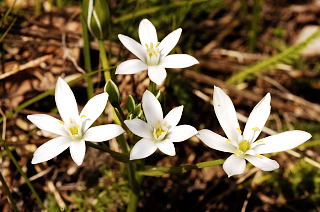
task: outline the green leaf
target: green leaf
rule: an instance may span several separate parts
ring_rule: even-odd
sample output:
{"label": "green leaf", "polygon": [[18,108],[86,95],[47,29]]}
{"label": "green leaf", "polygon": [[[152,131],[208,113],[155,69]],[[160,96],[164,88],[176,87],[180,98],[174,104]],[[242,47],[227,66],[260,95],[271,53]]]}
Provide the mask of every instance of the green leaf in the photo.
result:
{"label": "green leaf", "polygon": [[185,165],[169,167],[156,167],[148,166],[146,170],[142,170],[137,172],[139,175],[150,176],[159,176],[170,173],[184,173],[190,170],[195,169],[199,169],[212,166],[219,165],[223,164],[224,160],[222,159],[217,159],[219,160],[215,160],[203,162],[195,164]]}

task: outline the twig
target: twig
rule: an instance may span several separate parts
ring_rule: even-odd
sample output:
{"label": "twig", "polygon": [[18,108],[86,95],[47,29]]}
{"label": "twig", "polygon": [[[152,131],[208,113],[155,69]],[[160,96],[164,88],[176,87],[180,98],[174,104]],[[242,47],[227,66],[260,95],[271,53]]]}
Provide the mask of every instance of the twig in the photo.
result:
{"label": "twig", "polygon": [[25,70],[31,68],[33,68],[39,65],[43,62],[47,60],[52,58],[52,55],[47,55],[43,56],[28,62],[26,64],[20,65],[15,65],[11,71],[5,73],[0,75],[0,80],[4,79],[12,75],[17,73],[17,72]]}

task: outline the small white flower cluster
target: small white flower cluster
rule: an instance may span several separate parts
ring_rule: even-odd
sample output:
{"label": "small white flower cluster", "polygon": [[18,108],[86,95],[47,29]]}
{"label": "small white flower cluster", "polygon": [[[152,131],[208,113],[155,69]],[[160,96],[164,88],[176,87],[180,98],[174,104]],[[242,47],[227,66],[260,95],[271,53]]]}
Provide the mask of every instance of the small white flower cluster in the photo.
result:
{"label": "small white flower cluster", "polygon": [[[142,107],[146,121],[138,119],[127,120],[123,121],[130,131],[141,138],[133,147],[130,153],[130,160],[140,159],[150,156],[158,149],[165,154],[172,156],[176,154],[173,142],[184,141],[195,135],[208,146],[216,150],[232,153],[223,164],[223,168],[229,177],[235,175],[243,173],[245,169],[246,160],[261,170],[270,171],[278,168],[279,164],[274,160],[269,159],[261,154],[284,151],[294,148],[311,138],[310,134],[304,131],[294,130],[267,137],[256,141],[268,118],[271,108],[270,104],[271,98],[269,93],[255,106],[249,117],[243,132],[240,129],[234,106],[230,98],[219,88],[214,87],[213,104],[216,116],[227,137],[221,136],[209,130],[205,129],[198,131],[190,125],[178,125],[183,111],[183,106],[175,107],[164,117],[161,105],[157,98],[150,91],[145,91],[142,98]],[[85,141],[102,142],[118,136],[124,132],[120,125],[112,124],[90,127],[103,111],[107,103],[108,93],[102,93],[90,99],[79,115],[75,97],[67,83],[59,77],[56,85],[55,100],[62,121],[48,115],[41,114],[29,115],[27,118],[38,127],[43,130],[59,135],[39,147],[36,151],[32,160],[33,164],[43,162],[51,159],[70,147],[70,155],[77,165],[81,165],[84,159],[85,151]],[[166,68],[183,68],[199,63],[194,57],[186,54],[178,54],[168,55],[177,43],[181,34],[180,28],[168,34],[159,44],[155,27],[149,20],[143,19],[139,26],[139,35],[141,44],[126,36],[119,35],[120,42],[139,58],[126,61],[120,64],[116,70],[116,74],[133,74],[147,69],[150,80],[159,85],[166,79]]]}

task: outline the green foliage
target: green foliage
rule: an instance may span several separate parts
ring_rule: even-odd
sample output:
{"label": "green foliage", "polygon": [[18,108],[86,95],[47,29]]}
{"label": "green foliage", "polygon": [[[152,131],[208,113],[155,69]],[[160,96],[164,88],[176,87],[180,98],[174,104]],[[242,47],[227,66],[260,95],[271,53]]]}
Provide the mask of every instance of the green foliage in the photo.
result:
{"label": "green foliage", "polygon": [[244,81],[252,79],[256,77],[263,72],[272,68],[281,63],[290,64],[294,61],[298,59],[299,53],[318,37],[320,34],[320,29],[319,29],[311,35],[306,39],[298,44],[294,45],[280,53],[270,58],[268,58],[257,63],[256,64],[244,69],[237,73],[232,76],[231,77],[231,78],[227,80],[227,83],[232,84],[238,84]]}
{"label": "green foliage", "polygon": [[290,168],[286,169],[282,172],[278,172],[270,173],[265,186],[269,186],[273,188],[273,192],[277,192],[277,196],[282,196],[286,202],[290,202],[293,203],[289,206],[296,208],[299,212],[299,210],[307,211],[311,209],[316,207],[319,203],[320,199],[320,170],[300,159],[295,165]]}
{"label": "green foliage", "polygon": [[107,167],[102,167],[104,168],[103,175],[99,180],[99,184],[94,187],[81,191],[77,191],[72,194],[72,198],[74,199],[78,211],[82,212],[86,212],[123,211],[129,201],[129,189],[127,181],[120,175],[122,174],[111,170]]}

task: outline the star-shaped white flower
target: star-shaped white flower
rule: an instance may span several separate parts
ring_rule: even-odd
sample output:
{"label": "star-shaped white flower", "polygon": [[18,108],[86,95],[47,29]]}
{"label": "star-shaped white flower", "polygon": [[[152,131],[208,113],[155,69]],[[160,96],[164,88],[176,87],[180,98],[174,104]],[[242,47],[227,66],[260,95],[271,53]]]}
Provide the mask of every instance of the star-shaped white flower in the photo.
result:
{"label": "star-shaped white flower", "polygon": [[63,121],[61,121],[49,115],[43,114],[28,115],[27,118],[40,129],[58,135],[58,137],[54,138],[43,144],[35,151],[31,164],[35,164],[50,160],[61,153],[69,147],[70,147],[70,153],[72,158],[77,165],[81,165],[84,159],[86,147],[85,145],[85,141],[101,142],[115,137],[123,133],[125,131],[118,125],[112,124],[96,126],[96,127],[89,128],[93,123],[102,113],[108,101],[108,93],[103,93],[95,96],[88,101],[79,115],[76,99],[72,91],[68,85],[63,79],[59,78],[56,85],[55,96],[55,101],[60,115]]}
{"label": "star-shaped white flower", "polygon": [[245,171],[246,160],[248,161],[256,167],[264,171],[271,171],[280,167],[276,161],[261,155],[262,154],[272,153],[289,150],[296,147],[311,138],[311,134],[304,131],[296,130],[288,131],[267,137],[256,141],[270,114],[271,107],[270,105],[271,97],[269,93],[256,105],[250,114],[243,133],[240,130],[234,106],[230,98],[219,88],[215,86],[213,97],[213,103],[216,116],[227,137],[226,138],[206,129],[200,130],[197,137],[210,147],[216,150],[233,153],[230,157],[227,158],[223,165],[223,169],[227,173],[228,177],[239,174],[241,174]]}
{"label": "star-shaped white flower", "polygon": [[159,43],[156,30],[153,24],[147,19],[143,19],[140,23],[139,28],[139,36],[141,44],[137,42],[131,38],[127,36],[119,34],[118,36],[123,45],[130,51],[140,59],[131,59],[121,63],[116,70],[116,74],[133,74],[144,70],[148,70],[148,75],[151,81],[155,82],[159,86],[165,79],[167,74],[165,68],[183,68],[191,66],[199,63],[197,59],[187,54],[176,54],[168,55],[177,43],[180,37],[182,30],[181,28],[175,30],[169,34]]}
{"label": "star-shaped white flower", "polygon": [[142,105],[144,113],[147,123],[139,119],[126,120],[124,121],[128,128],[136,135],[143,138],[135,144],[130,153],[130,160],[139,159],[147,157],[154,153],[158,149],[162,152],[168,155],[173,156],[176,154],[173,142],[180,142],[188,139],[196,134],[197,130],[193,127],[189,125],[177,125],[181,118],[183,109],[183,106],[180,106],[173,109],[163,118],[163,114],[161,106],[158,100],[152,93],[147,90],[143,95],[142,101]]}

